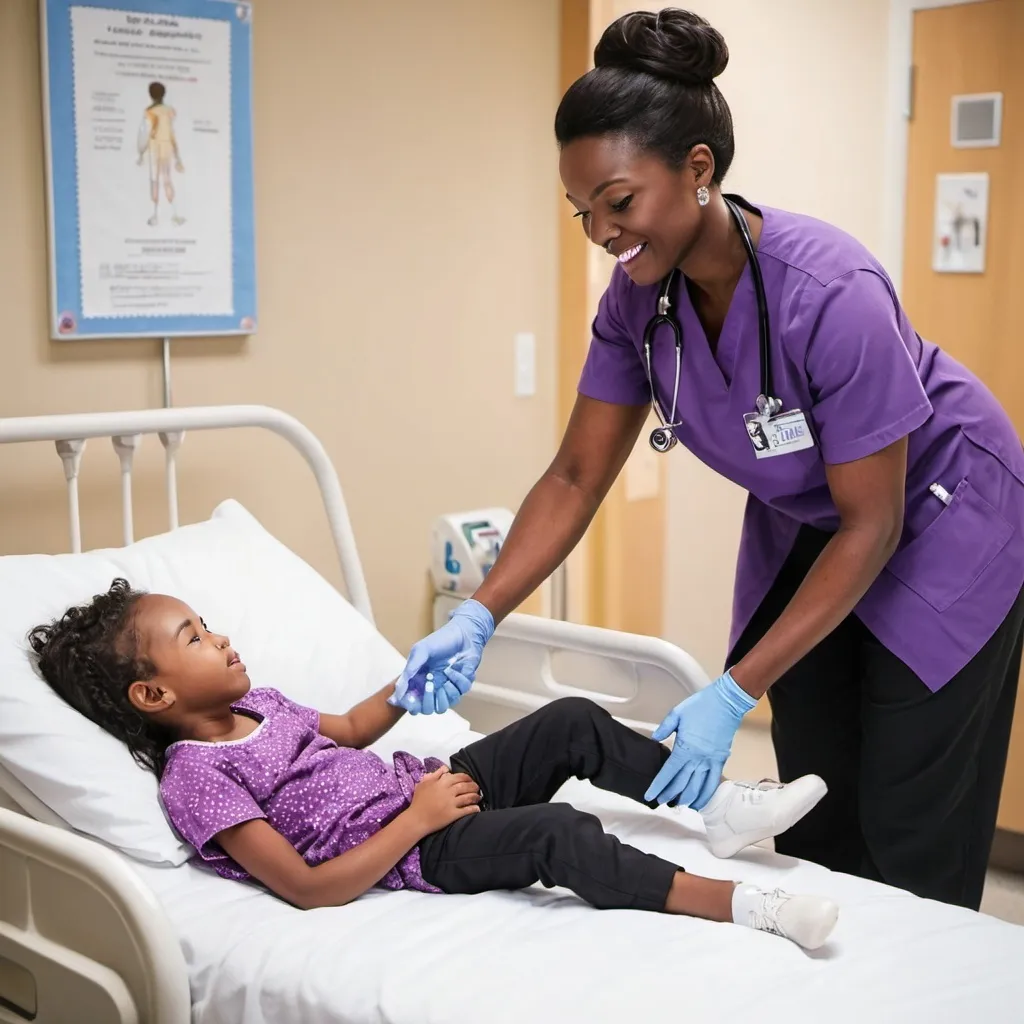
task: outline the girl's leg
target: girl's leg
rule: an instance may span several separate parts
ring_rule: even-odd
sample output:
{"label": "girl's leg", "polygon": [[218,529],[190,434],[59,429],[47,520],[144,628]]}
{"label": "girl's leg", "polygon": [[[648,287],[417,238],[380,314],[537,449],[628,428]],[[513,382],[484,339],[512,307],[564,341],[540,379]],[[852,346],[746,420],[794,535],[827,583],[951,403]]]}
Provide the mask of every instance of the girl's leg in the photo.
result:
{"label": "girl's leg", "polygon": [[737,886],[733,881],[718,880],[690,874],[680,870],[675,875],[663,910],[669,913],[702,918],[719,922],[733,922],[733,899]]}
{"label": "girl's leg", "polygon": [[522,889],[540,881],[545,887],[562,886],[571,890],[599,909],[625,909],[664,910],[679,866],[626,845],[605,831],[597,817],[561,802],[512,807],[469,815],[425,839],[419,846],[424,879],[449,893],[478,893],[498,889]]}
{"label": "girl's leg", "polygon": [[[567,698],[552,703],[460,751],[452,759],[453,768],[467,771],[481,787],[484,808],[499,809],[549,801],[569,777],[589,780],[596,786],[653,807],[643,797],[668,755],[667,747],[621,724],[595,702],[582,698]],[[801,819],[820,800],[826,788],[820,777],[806,776],[786,786],[725,782],[702,811],[709,849],[716,857],[731,857],[748,846],[784,832]]]}
{"label": "girl's leg", "polygon": [[838,908],[830,901],[814,896],[794,896],[687,874],[676,865],[623,843],[604,831],[597,817],[562,803],[542,803],[468,815],[420,843],[421,868],[426,881],[449,893],[473,894],[494,890],[522,889],[539,882],[546,887],[563,886],[599,909],[636,909],[671,913],[741,924],[787,937],[809,949],[823,944],[835,923]]}
{"label": "girl's leg", "polygon": [[643,802],[644,793],[668,756],[667,747],[619,723],[606,710],[588,699],[574,697],[557,700],[459,751],[452,759],[453,769],[467,771],[481,787],[486,808],[499,809],[547,802],[569,778],[587,779],[600,788]]}

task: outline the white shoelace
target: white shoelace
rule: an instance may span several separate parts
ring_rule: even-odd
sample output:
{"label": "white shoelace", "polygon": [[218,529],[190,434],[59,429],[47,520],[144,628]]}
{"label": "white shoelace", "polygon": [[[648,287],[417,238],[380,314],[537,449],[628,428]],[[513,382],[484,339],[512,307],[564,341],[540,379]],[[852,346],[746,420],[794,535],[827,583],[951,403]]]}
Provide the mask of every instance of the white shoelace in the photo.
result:
{"label": "white shoelace", "polygon": [[783,788],[784,784],[772,779],[762,779],[756,783],[745,781],[735,781],[735,785],[741,792],[741,799],[749,803],[760,803],[765,792]]}
{"label": "white shoelace", "polygon": [[771,933],[783,937],[788,937],[779,923],[777,915],[783,904],[788,898],[779,888],[761,893],[759,910],[750,910],[750,925],[755,929]]}

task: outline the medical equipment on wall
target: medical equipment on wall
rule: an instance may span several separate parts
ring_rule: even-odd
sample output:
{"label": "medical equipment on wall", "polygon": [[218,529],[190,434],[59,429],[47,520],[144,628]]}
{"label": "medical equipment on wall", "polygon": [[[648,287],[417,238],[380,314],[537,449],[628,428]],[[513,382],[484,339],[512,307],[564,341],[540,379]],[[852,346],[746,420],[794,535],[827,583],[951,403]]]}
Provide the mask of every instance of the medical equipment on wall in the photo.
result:
{"label": "medical equipment on wall", "polygon": [[464,597],[470,597],[480,585],[492,566],[505,541],[514,517],[514,512],[503,508],[489,508],[479,510],[443,515],[436,520],[431,530],[431,571],[435,587],[438,592]]}
{"label": "medical equipment on wall", "polygon": [[[673,430],[682,424],[676,420],[683,347],[682,327],[677,315],[669,313],[671,295],[676,288],[679,276],[678,268],[674,268],[661,282],[655,316],[650,319],[644,329],[643,340],[645,370],[651,391],[653,405],[661,425],[650,432],[649,443],[654,450],[662,454],[672,449],[678,442]],[[770,327],[767,303],[762,276],[747,222],[738,205],[727,197],[723,197],[740,231],[755,289],[758,315],[761,390],[755,402],[756,415],[768,420],[782,410],[782,400],[772,396],[770,352]],[[656,394],[652,368],[651,355],[655,331],[662,325],[667,325],[672,332],[675,350],[675,375],[671,414],[667,418]]]}

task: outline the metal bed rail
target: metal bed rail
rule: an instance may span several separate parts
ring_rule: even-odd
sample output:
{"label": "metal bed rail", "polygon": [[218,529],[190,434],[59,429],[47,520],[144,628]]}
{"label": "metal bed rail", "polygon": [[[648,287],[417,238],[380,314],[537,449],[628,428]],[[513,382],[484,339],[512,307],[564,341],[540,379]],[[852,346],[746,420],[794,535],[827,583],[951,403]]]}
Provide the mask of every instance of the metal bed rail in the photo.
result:
{"label": "metal bed rail", "polygon": [[333,465],[319,439],[297,419],[277,409],[259,405],[232,405],[5,418],[0,418],[0,444],[46,441],[53,442],[63,467],[67,488],[70,548],[74,554],[82,551],[81,521],[79,511],[78,484],[82,455],[88,439],[109,438],[121,465],[122,533],[124,545],[133,543],[132,480],[134,458],[144,435],[157,435],[165,451],[165,471],[169,529],[178,527],[177,460],[186,432],[238,428],[262,428],[277,434],[293,446],[304,458],[317,480],[349,599],[370,622],[374,622],[371,602],[341,486]]}

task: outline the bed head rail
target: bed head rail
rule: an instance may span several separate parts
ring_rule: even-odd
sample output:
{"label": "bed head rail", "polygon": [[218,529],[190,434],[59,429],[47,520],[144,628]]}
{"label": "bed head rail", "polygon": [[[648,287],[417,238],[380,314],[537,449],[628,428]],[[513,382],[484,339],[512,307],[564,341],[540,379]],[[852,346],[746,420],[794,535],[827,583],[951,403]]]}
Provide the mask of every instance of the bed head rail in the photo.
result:
{"label": "bed head rail", "polygon": [[143,436],[156,434],[164,448],[169,529],[178,528],[176,460],[186,432],[234,428],[262,428],[274,432],[292,445],[304,458],[317,480],[348,596],[359,612],[374,623],[369,595],[339,479],[326,451],[312,432],[292,416],[271,407],[256,405],[189,407],[9,418],[0,418],[0,444],[52,441],[63,466],[67,490],[71,552],[81,552],[81,530],[78,502],[78,480],[83,450],[88,439],[108,438],[112,443],[121,465],[123,543],[133,543],[132,478],[134,455]]}

